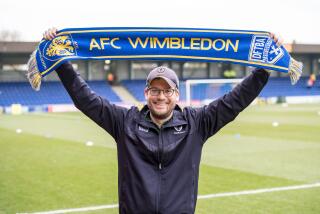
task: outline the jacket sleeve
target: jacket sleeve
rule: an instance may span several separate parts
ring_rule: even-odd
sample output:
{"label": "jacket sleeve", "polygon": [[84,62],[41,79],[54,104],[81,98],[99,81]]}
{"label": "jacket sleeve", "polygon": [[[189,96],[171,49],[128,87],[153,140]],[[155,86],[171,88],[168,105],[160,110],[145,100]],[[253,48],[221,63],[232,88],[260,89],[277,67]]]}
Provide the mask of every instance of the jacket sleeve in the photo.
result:
{"label": "jacket sleeve", "polygon": [[58,68],[56,70],[59,77],[64,86],[74,103],[77,108],[110,134],[116,141],[121,134],[123,129],[124,119],[127,109],[112,104],[107,100],[98,95],[93,91],[89,87],[87,84],[73,68],[70,62],[63,64]]}
{"label": "jacket sleeve", "polygon": [[203,137],[203,142],[204,142],[218,131],[227,124],[235,119],[237,115],[249,105],[259,94],[267,82],[270,74],[262,69],[256,69],[247,77],[230,92],[226,94],[220,98],[212,102],[208,105],[200,108],[196,110],[196,116],[199,129]]}

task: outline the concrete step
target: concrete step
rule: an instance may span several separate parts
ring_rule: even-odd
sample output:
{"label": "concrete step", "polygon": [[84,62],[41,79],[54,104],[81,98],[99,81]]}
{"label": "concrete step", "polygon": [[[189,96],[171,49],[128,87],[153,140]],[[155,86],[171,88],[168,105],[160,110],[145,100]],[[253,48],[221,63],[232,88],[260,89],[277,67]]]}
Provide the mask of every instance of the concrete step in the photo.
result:
{"label": "concrete step", "polygon": [[117,86],[111,86],[113,91],[117,94],[124,103],[128,105],[134,105],[139,106],[142,104],[132,95],[131,94],[128,90],[124,87],[120,85],[115,85]]}

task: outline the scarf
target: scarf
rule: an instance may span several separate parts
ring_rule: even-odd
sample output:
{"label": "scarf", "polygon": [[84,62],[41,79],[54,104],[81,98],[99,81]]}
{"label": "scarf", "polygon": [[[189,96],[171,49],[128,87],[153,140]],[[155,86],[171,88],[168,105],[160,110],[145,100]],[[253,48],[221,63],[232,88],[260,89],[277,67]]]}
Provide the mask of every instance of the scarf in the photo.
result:
{"label": "scarf", "polygon": [[264,69],[288,73],[291,79],[291,83],[295,84],[301,75],[303,64],[293,59],[283,46],[278,47],[270,37],[268,32],[260,31],[228,30],[184,28],[74,28],[64,29],[57,32],[57,36],[52,40],[42,40],[29,59],[27,76],[34,90],[40,90],[41,78],[47,75],[63,63],[70,60],[163,60],[234,63],[249,66],[264,68]]}

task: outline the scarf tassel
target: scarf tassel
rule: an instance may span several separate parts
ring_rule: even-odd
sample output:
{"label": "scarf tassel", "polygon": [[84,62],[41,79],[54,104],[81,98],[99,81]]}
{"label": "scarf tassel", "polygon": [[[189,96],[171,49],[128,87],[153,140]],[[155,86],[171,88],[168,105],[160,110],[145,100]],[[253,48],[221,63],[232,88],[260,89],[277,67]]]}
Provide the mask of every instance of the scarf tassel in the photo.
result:
{"label": "scarf tassel", "polygon": [[297,61],[291,57],[290,60],[289,69],[288,73],[290,77],[291,81],[291,84],[294,85],[297,83],[300,78],[302,74],[303,65],[302,63]]}
{"label": "scarf tassel", "polygon": [[36,49],[31,55],[29,60],[27,64],[28,64],[28,68],[27,73],[26,75],[28,80],[32,87],[35,91],[39,91],[40,90],[41,82],[42,77],[38,69],[36,58]]}

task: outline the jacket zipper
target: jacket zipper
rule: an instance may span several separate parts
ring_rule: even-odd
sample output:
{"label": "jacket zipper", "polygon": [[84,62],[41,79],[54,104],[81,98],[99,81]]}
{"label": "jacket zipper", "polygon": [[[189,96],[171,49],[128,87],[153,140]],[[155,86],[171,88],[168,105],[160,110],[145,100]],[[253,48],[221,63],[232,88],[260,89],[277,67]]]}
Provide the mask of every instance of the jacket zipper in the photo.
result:
{"label": "jacket zipper", "polygon": [[162,163],[163,147],[163,141],[162,132],[162,128],[160,128],[159,137],[159,165],[158,167],[160,171],[162,168]]}
{"label": "jacket zipper", "polygon": [[159,144],[158,161],[159,161],[158,166],[158,188],[157,197],[156,210],[156,214],[159,213],[160,207],[160,203],[161,183],[161,178],[162,162],[163,145],[162,130],[162,128],[160,128],[159,133]]}

